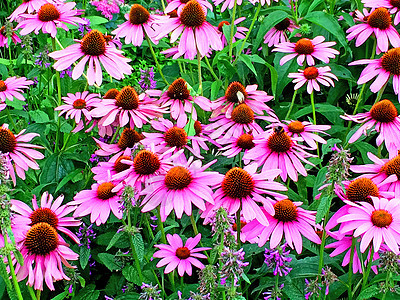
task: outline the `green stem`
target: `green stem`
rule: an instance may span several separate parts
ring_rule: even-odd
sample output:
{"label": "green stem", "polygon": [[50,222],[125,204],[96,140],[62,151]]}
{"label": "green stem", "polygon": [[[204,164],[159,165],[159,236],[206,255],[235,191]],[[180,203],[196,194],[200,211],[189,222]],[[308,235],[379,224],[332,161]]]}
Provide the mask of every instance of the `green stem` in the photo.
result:
{"label": "green stem", "polygon": [[313,121],[314,125],[316,125],[316,112],[315,107],[314,96],[314,92],[312,91],[310,95],[311,103],[312,107]]}
{"label": "green stem", "polygon": [[[370,251],[370,255],[367,267],[365,273],[363,273],[363,278],[362,289],[363,291],[366,287],[370,272],[372,266],[374,251],[373,247],[371,244]],[[361,263],[363,263],[362,261]]]}
{"label": "green stem", "polygon": [[[324,251],[326,240],[326,228],[325,230],[326,225],[329,215],[329,206],[328,209],[324,217],[323,224],[323,230],[321,243],[320,247],[319,258],[318,277],[319,282],[321,281],[322,267],[323,269],[324,261]],[[330,192],[329,190],[330,196],[334,189],[334,186],[335,182],[333,181],[330,186]]]}
{"label": "green stem", "polygon": [[[278,291],[279,289],[279,276],[277,275],[275,275],[275,291]],[[277,300],[278,298],[279,297],[274,298]]]}
{"label": "green stem", "polygon": [[295,20],[295,24],[298,24],[297,14],[297,10],[295,10],[295,1],[293,0],[294,1],[290,1],[291,8],[292,14],[293,19]]}
{"label": "green stem", "polygon": [[234,24],[236,12],[237,6],[237,0],[235,0],[233,9],[232,14],[232,18],[230,32],[229,49],[229,60],[233,59],[232,58],[233,43],[234,31]]}
{"label": "green stem", "polygon": [[[13,266],[11,255],[9,251],[7,251],[7,259],[10,270],[11,275],[13,284],[15,289],[15,291],[19,300],[23,300],[22,294],[19,286],[17,278],[15,273],[14,264]],[[9,246],[7,238],[7,234],[5,234],[3,235],[5,247],[7,249],[9,249]]]}
{"label": "green stem", "polygon": [[291,104],[287,113],[285,117],[285,120],[288,120],[289,117],[294,105],[295,100],[297,93],[298,90],[294,90],[294,95],[293,93]]}
{"label": "green stem", "polygon": [[354,253],[356,241],[356,239],[353,235],[352,239],[352,243],[351,247],[349,267],[348,280],[348,299],[351,300],[352,300],[352,283],[353,267]]}
{"label": "green stem", "polygon": [[15,123],[11,116],[10,111],[9,113],[8,105],[6,108],[6,112],[9,120],[14,130],[17,131],[17,128]]}
{"label": "green stem", "polygon": [[[55,118],[57,119],[57,130],[56,135],[55,146],[54,150],[56,153],[59,149],[59,145],[58,147],[60,136],[61,119],[59,118],[57,114],[55,114]],[[61,82],[60,75],[58,71],[56,71],[57,92],[58,96],[58,101],[57,106],[60,106],[61,104]],[[56,39],[54,38],[52,38],[52,43],[53,51],[56,51]]]}
{"label": "green stem", "polygon": [[237,234],[237,239],[238,249],[240,249],[241,245],[240,235],[241,231],[241,221],[240,223],[241,219],[240,217],[241,215],[241,204],[237,212],[236,213],[236,218]]}
{"label": "green stem", "polygon": [[112,144],[115,140],[118,134],[121,127],[119,126],[118,126],[112,138],[110,143]]}
{"label": "green stem", "polygon": [[163,223],[161,220],[160,209],[160,207],[158,207],[157,210],[158,225],[159,225],[161,232],[161,239],[162,243],[167,244],[167,242],[165,233]]}
{"label": "green stem", "polygon": [[13,64],[12,57],[11,46],[11,42],[8,48],[9,54],[10,67],[12,68]]}
{"label": "green stem", "polygon": [[190,217],[191,222],[194,232],[195,236],[196,235],[199,233],[197,228],[196,221],[194,219],[193,212]]}
{"label": "green stem", "polygon": [[379,91],[377,95],[377,97],[374,103],[377,104],[375,103],[379,102],[382,97],[384,91],[388,82],[388,80],[382,87]]}
{"label": "green stem", "polygon": [[41,294],[41,290],[36,290],[36,296],[37,300],[40,300]]}
{"label": "green stem", "polygon": [[[157,59],[156,55],[152,46],[152,45],[151,41],[146,32],[145,33],[145,37],[149,46],[149,48],[154,59],[156,64],[156,66],[163,80],[166,85],[169,85],[169,83],[164,76],[163,71],[162,73],[161,67]],[[165,8],[164,9],[165,11]]]}
{"label": "green stem", "polygon": [[198,75],[199,89],[199,93],[202,97],[203,95],[202,78],[201,67],[201,56],[199,51],[197,48],[197,54],[198,70]]}
{"label": "green stem", "polygon": [[208,67],[210,72],[216,81],[219,81],[220,80],[213,70],[212,66],[211,66],[209,61],[207,57],[208,56],[204,56],[205,61]]}
{"label": "green stem", "polygon": [[30,294],[32,300],[37,300],[36,296],[32,287],[28,285],[27,286],[28,290]]}
{"label": "green stem", "polygon": [[252,22],[250,26],[248,31],[247,32],[244,40],[243,41],[240,49],[237,56],[236,56],[234,61],[232,65],[233,66],[235,65],[237,61],[239,56],[242,52],[248,39],[256,21],[261,9],[261,4],[260,1],[255,14],[253,17]]}
{"label": "green stem", "polygon": [[[128,233],[131,247],[133,256],[134,258],[135,264],[139,277],[140,282],[144,283],[143,279],[143,276],[141,270],[140,262],[133,242],[133,237],[130,232],[132,227],[131,222],[130,210],[128,209],[127,219],[128,221]],[[124,224],[124,219],[123,222]]]}
{"label": "green stem", "polygon": [[148,215],[146,214],[144,219],[145,219],[146,226],[148,230],[149,234],[151,238],[152,241],[154,239],[154,235],[152,231],[152,229],[149,222]]}

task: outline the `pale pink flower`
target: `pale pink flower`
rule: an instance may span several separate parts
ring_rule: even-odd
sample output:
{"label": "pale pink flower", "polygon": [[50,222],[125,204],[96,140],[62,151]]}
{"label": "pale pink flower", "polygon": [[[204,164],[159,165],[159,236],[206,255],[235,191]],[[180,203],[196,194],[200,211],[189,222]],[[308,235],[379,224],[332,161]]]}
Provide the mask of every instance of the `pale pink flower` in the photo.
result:
{"label": "pale pink flower", "polygon": [[38,11],[42,5],[47,3],[50,1],[42,0],[24,0],[26,1],[22,1],[21,5],[19,5],[9,17],[10,21],[11,22],[15,21],[15,20],[21,16],[21,15],[26,13],[31,14]]}
{"label": "pale pink flower", "polygon": [[[222,145],[219,149],[219,151],[222,151],[221,155],[227,156],[229,158],[235,157],[236,156],[243,151],[246,153],[255,146],[254,141],[253,143],[254,138],[251,132],[247,133],[244,133],[241,135],[237,137],[236,136],[232,136],[228,139],[218,139],[218,143]],[[243,162],[246,164],[249,162],[247,160]]]}
{"label": "pale pink flower", "polygon": [[23,266],[17,263],[15,270],[18,282],[28,277],[27,284],[37,290],[43,290],[43,279],[50,290],[55,290],[53,282],[60,280],[70,280],[64,272],[63,265],[69,268],[76,268],[76,266],[71,266],[66,260],[78,260],[79,255],[72,251],[69,247],[58,234],[55,228],[46,222],[39,222],[30,227],[23,234],[24,238],[21,240],[16,240],[18,249],[23,257]]}
{"label": "pale pink flower", "polygon": [[[261,3],[262,6],[266,5],[264,4],[271,5],[271,0],[250,0],[248,1],[254,5],[257,3]],[[275,2],[279,2],[279,0],[274,0]]]}
{"label": "pale pink flower", "polygon": [[112,181],[121,183],[121,180],[115,180],[115,176],[128,169],[129,169],[130,165],[124,162],[130,161],[131,163],[132,159],[131,155],[132,153],[132,148],[126,148],[120,156],[116,155],[112,157],[107,161],[98,162],[100,163],[97,166],[92,168],[91,170],[94,175],[93,179],[97,181],[102,180],[110,174]]}
{"label": "pale pink flower", "polygon": [[265,91],[257,90],[258,85],[249,85],[245,87],[239,82],[231,82],[227,88],[224,96],[213,101],[214,109],[211,117],[215,117],[219,115],[225,113],[226,118],[231,118],[232,110],[238,105],[243,103],[249,106],[253,112],[259,115],[263,115],[265,110],[269,114],[273,113],[273,110],[264,103],[273,99],[273,96],[269,96]]}
{"label": "pale pink flower", "polygon": [[46,3],[41,6],[36,14],[22,14],[21,16],[26,19],[19,23],[16,29],[23,28],[20,32],[21,35],[26,35],[34,31],[36,35],[39,34],[39,30],[42,30],[43,33],[48,33],[54,38],[57,34],[57,28],[61,28],[67,31],[69,31],[68,27],[64,24],[78,25],[75,23],[86,24],[86,21],[76,16],[81,14],[81,12],[73,9],[77,3],[74,2],[68,2],[64,3]]}
{"label": "pale pink flower", "polygon": [[78,43],[71,45],[64,49],[50,53],[49,56],[58,61],[52,66],[59,71],[63,71],[82,58],[73,69],[72,74],[72,79],[77,80],[83,73],[86,65],[88,62],[87,76],[88,84],[92,85],[96,84],[100,86],[102,83],[103,78],[101,64],[107,73],[112,77],[119,80],[124,78],[124,74],[131,74],[132,67],[128,64],[131,60],[123,56],[121,51],[117,49],[113,43],[107,41],[103,34],[97,30],[91,30],[80,40],[74,40]]}
{"label": "pale pink flower", "polygon": [[255,136],[254,141],[255,147],[249,150],[242,158],[245,159],[256,162],[263,166],[261,170],[265,171],[273,169],[278,169],[282,171],[280,175],[283,181],[286,181],[288,175],[294,181],[298,181],[298,173],[304,176],[307,176],[307,172],[301,161],[312,166],[314,165],[305,158],[315,156],[306,152],[304,146],[298,144],[298,139],[294,137],[290,137],[283,129],[284,128],[278,126],[272,131]]}
{"label": "pale pink flower", "polygon": [[344,224],[340,231],[347,232],[350,230],[354,230],[353,235],[356,237],[361,236],[360,250],[364,253],[372,241],[374,252],[378,251],[382,244],[386,244],[395,254],[399,254],[399,246],[397,241],[400,240],[399,226],[400,220],[400,199],[396,198],[390,200],[390,201],[384,198],[372,197],[371,196],[373,204],[366,202],[360,202],[357,204],[349,202],[347,203],[352,206],[348,211],[348,214],[339,218],[338,222]]}
{"label": "pale pink flower", "polygon": [[294,58],[297,57],[297,62],[301,67],[305,60],[309,66],[315,65],[315,58],[325,63],[329,63],[330,58],[335,58],[335,55],[339,55],[339,51],[330,47],[336,44],[336,42],[324,42],[325,37],[321,36],[318,36],[311,40],[307,38],[302,38],[295,43],[288,42],[284,42],[280,44],[271,51],[276,52],[291,53],[283,57],[282,57],[280,61],[280,65],[282,65]]}
{"label": "pale pink flower", "polygon": [[[234,23],[237,26],[234,35],[232,39],[232,43],[236,43],[236,39],[244,39],[248,30],[248,28],[240,26],[238,26],[237,25],[246,19],[245,17],[242,17],[235,20]],[[223,27],[226,26],[230,26],[230,23],[227,21],[221,21],[217,27],[218,32],[220,37],[222,41],[224,46],[228,45],[228,42],[223,32]]]}
{"label": "pale pink flower", "polygon": [[225,11],[228,7],[231,11],[232,10],[235,4],[235,1],[236,1],[236,5],[240,6],[242,4],[242,0],[218,0],[213,0],[215,7],[223,2],[225,2],[224,3],[221,8],[221,12]]}
{"label": "pale pink flower", "polygon": [[379,8],[372,10],[367,18],[367,21],[360,24],[357,24],[351,27],[347,31],[347,39],[350,40],[356,38],[355,46],[358,47],[364,43],[373,33],[377,39],[377,43],[376,52],[377,54],[388,51],[389,47],[389,41],[392,46],[396,47],[400,47],[400,36],[396,29],[392,26],[392,20],[389,11],[383,7],[379,7]]}
{"label": "pale pink flower", "polygon": [[299,69],[299,73],[289,73],[288,76],[290,78],[294,78],[293,83],[295,83],[294,89],[296,90],[300,88],[307,83],[307,91],[310,95],[314,91],[320,91],[319,83],[323,85],[328,87],[330,86],[334,87],[334,82],[332,79],[339,80],[336,76],[330,72],[331,70],[329,66],[317,68],[313,66],[303,69],[305,70]]}
{"label": "pale pink flower", "polygon": [[387,149],[391,156],[395,156],[400,148],[400,142],[399,138],[400,132],[400,119],[396,108],[390,100],[384,99],[373,105],[369,112],[362,113],[352,116],[346,114],[340,118],[358,123],[363,123],[360,127],[350,138],[348,142],[353,143],[357,141],[362,135],[368,135],[370,129],[379,133],[378,137],[376,139],[377,146],[380,146],[384,140]]}
{"label": "pale pink flower", "polygon": [[[169,2],[166,8],[165,9],[165,14],[168,14],[174,11],[175,10],[177,10],[177,14],[180,15],[182,11],[182,10],[187,3],[189,1],[185,0],[173,0],[169,1],[166,2]],[[212,6],[208,1],[204,0],[197,0],[197,1],[202,7],[205,13],[207,10],[208,9],[212,11],[213,7]]]}
{"label": "pale pink flower", "polygon": [[192,274],[192,265],[196,266],[197,268],[202,269],[205,267],[197,258],[201,258],[206,259],[207,257],[203,254],[197,252],[199,252],[212,249],[207,247],[194,248],[199,242],[201,238],[201,234],[200,233],[193,238],[192,237],[188,238],[184,246],[181,237],[177,234],[172,235],[167,233],[166,237],[169,245],[161,244],[154,246],[161,250],[156,251],[153,256],[157,258],[163,258],[155,265],[159,268],[167,265],[164,271],[165,274],[169,273],[177,268],[179,276],[183,277],[186,272],[190,277]]}
{"label": "pale pink flower", "polygon": [[15,77],[10,77],[5,80],[0,80],[0,111],[6,108],[5,100],[8,99],[9,101],[13,101],[14,97],[19,100],[25,101],[25,100],[24,96],[20,93],[22,93],[24,88],[25,90],[29,85],[33,84],[33,80],[28,80],[24,77],[22,77],[18,78],[14,76]]}
{"label": "pale pink flower", "polygon": [[381,57],[377,59],[364,59],[352,62],[348,65],[354,65],[367,64],[367,67],[361,72],[360,77],[357,82],[357,84],[364,84],[372,79],[377,76],[374,82],[370,85],[370,89],[373,93],[377,93],[381,88],[383,88],[393,74],[393,88],[394,92],[398,97],[400,103],[400,63],[398,58],[400,54],[400,47],[391,49],[387,52]]}
{"label": "pale pink flower", "polygon": [[251,240],[258,236],[259,236],[258,246],[262,247],[270,239],[270,249],[276,248],[280,242],[281,242],[284,234],[285,240],[292,249],[296,249],[296,252],[300,254],[302,251],[302,236],[317,244],[322,243],[315,231],[315,216],[316,212],[305,210],[301,208],[302,202],[293,202],[287,198],[273,203],[273,209],[272,214],[266,210],[262,210],[263,214],[268,221],[267,225],[260,223],[258,219],[252,221],[243,227],[243,231],[247,240]]}
{"label": "pale pink flower", "polygon": [[184,58],[193,60],[198,52],[203,57],[209,52],[211,48],[215,50],[222,50],[223,48],[222,42],[218,35],[217,31],[211,24],[206,21],[206,13],[201,5],[195,0],[191,0],[183,8],[178,18],[171,18],[160,21],[156,39],[160,39],[172,32],[170,42],[174,44],[180,36],[178,47],[179,56],[184,55]]}
{"label": "pale pink flower", "polygon": [[274,46],[278,46],[281,43],[285,42],[289,42],[289,39],[287,35],[288,32],[293,32],[293,30],[299,28],[291,19],[287,18],[286,18],[280,22],[272,28],[265,34],[264,39],[264,43],[268,45],[270,47]]}
{"label": "pale pink flower", "polygon": [[161,221],[165,221],[173,209],[177,218],[181,219],[184,211],[186,215],[191,216],[192,212],[192,204],[204,211],[206,209],[205,205],[205,201],[209,203],[214,204],[211,187],[219,183],[222,179],[222,175],[217,172],[204,171],[217,161],[215,159],[203,166],[200,160],[193,161],[192,155],[187,162],[176,162],[174,166],[169,169],[166,173],[152,177],[151,181],[141,193],[141,195],[146,195],[142,201],[142,212],[148,212],[160,206]]}
{"label": "pale pink flower", "polygon": [[25,180],[25,172],[30,168],[38,170],[39,166],[34,159],[43,159],[45,155],[31,148],[43,149],[43,147],[31,144],[27,144],[35,137],[40,135],[36,133],[28,133],[24,134],[26,130],[22,130],[16,137],[8,128],[8,124],[3,124],[0,128],[0,152],[4,154],[6,159],[6,164],[12,180],[15,186],[16,184],[16,173],[21,179]]}
{"label": "pale pink flower", "polygon": [[68,93],[67,96],[62,98],[66,104],[60,106],[54,109],[57,111],[60,110],[59,117],[66,112],[65,118],[75,119],[76,124],[82,121],[82,115],[84,115],[85,121],[89,121],[93,119],[90,113],[90,109],[100,102],[99,94],[91,94],[87,91],[84,92],[78,92],[74,94]]}
{"label": "pale pink flower", "polygon": [[30,227],[41,222],[47,223],[57,230],[66,234],[77,243],[79,243],[78,236],[66,227],[81,225],[81,221],[69,216],[66,216],[75,210],[74,206],[61,205],[64,199],[63,195],[59,196],[53,202],[53,196],[47,192],[44,192],[41,197],[40,202],[40,208],[35,195],[33,196],[32,201],[33,209],[23,202],[18,200],[11,200],[11,210],[15,212],[12,219],[15,229],[17,226],[22,229],[28,231]]}

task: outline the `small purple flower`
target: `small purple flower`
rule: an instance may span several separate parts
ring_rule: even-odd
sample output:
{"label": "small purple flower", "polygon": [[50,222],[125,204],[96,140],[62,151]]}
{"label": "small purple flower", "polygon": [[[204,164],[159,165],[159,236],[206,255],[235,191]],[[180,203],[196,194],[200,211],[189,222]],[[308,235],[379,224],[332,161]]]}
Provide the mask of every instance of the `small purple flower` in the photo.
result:
{"label": "small purple flower", "polygon": [[90,27],[90,20],[85,18],[81,18],[85,21],[86,21],[86,24],[83,24],[79,23],[78,26],[79,35],[82,37],[91,30]]}
{"label": "small purple flower", "polygon": [[150,69],[144,70],[140,69],[141,74],[140,79],[138,82],[139,86],[141,87],[142,91],[143,92],[149,89],[153,89],[156,88],[157,83],[154,79],[154,69],[152,66]]}
{"label": "small purple flower", "polygon": [[286,251],[287,243],[284,244],[274,249],[265,249],[265,261],[264,261],[268,267],[268,268],[273,269],[273,274],[276,275],[279,273],[279,276],[286,276],[293,269],[287,266],[292,260],[292,258],[287,256],[290,252],[290,250]]}
{"label": "small purple flower", "polygon": [[227,279],[231,276],[233,276],[233,282],[234,286],[238,286],[239,279],[244,272],[244,267],[248,266],[249,262],[244,262],[245,253],[242,248],[237,251],[235,251],[227,247],[226,246],[221,254],[221,260],[220,264],[222,267],[220,271],[221,284],[225,286]]}
{"label": "small purple flower", "polygon": [[65,76],[66,75],[70,77],[72,77],[72,66],[71,66],[66,69],[60,72],[60,78],[64,78]]}
{"label": "small purple flower", "polygon": [[71,295],[73,292],[73,285],[71,284],[68,289],[68,291]]}
{"label": "small purple flower", "polygon": [[92,241],[96,238],[96,234],[93,229],[93,224],[92,224],[88,226],[84,223],[81,223],[83,224],[79,227],[77,235],[80,240],[80,245],[78,246],[85,246],[89,249],[90,249],[90,245]]}

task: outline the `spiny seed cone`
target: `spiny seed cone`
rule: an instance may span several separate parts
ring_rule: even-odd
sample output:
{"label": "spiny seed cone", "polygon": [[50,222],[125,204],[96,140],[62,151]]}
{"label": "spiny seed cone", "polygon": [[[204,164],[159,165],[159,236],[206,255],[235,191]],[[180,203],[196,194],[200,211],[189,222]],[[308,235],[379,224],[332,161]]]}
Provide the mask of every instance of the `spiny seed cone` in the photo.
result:
{"label": "spiny seed cone", "polygon": [[136,130],[129,128],[125,128],[122,133],[120,138],[118,142],[118,145],[120,149],[124,150],[127,148],[132,148],[133,146],[144,138],[142,134],[138,133]]}
{"label": "spiny seed cone", "polygon": [[248,150],[253,148],[255,145],[253,141],[254,137],[250,134],[246,133],[243,133],[238,139],[236,143],[236,145],[240,148],[244,150]]}
{"label": "spiny seed cone", "polygon": [[274,152],[281,153],[286,152],[290,150],[292,146],[292,141],[290,137],[288,136],[286,132],[282,131],[278,132],[273,132],[268,139],[267,144],[268,148],[272,151]]}
{"label": "spiny seed cone", "polygon": [[74,101],[73,104],[73,108],[78,109],[82,109],[86,107],[86,101],[83,99],[78,99]]}
{"label": "spiny seed cone", "polygon": [[115,104],[125,110],[133,110],[138,108],[139,104],[139,97],[135,89],[130,86],[125,86],[116,97],[115,102]]}
{"label": "spiny seed cone", "polygon": [[245,198],[251,195],[254,190],[254,186],[255,184],[250,174],[246,171],[238,167],[234,167],[227,172],[223,180],[222,185],[222,189],[225,194],[231,198],[236,199],[240,199]]}
{"label": "spiny seed cone", "polygon": [[131,161],[131,157],[126,155],[121,155],[115,162],[113,168],[114,171],[118,173],[126,170],[129,169],[130,165],[120,162],[123,160],[127,160]]}
{"label": "spiny seed cone", "polygon": [[386,8],[382,7],[380,7],[376,9],[368,16],[368,23],[371,27],[376,28],[383,30],[388,29],[391,25],[391,17],[389,12]]}
{"label": "spiny seed cone", "polygon": [[380,228],[384,228],[388,226],[392,223],[393,219],[391,213],[386,210],[380,209],[381,210],[376,210],[372,212],[371,218],[371,222],[376,226]]}
{"label": "spiny seed cone", "polygon": [[0,80],[0,92],[4,92],[7,88],[7,87],[4,81],[2,80]]}
{"label": "spiny seed cone", "polygon": [[8,153],[13,152],[16,147],[17,143],[16,139],[13,133],[8,129],[4,128],[0,128],[0,152],[3,153]]}
{"label": "spiny seed cone", "polygon": [[98,198],[103,200],[107,200],[115,196],[117,194],[111,191],[115,186],[113,183],[109,182],[104,182],[99,185],[97,189],[97,196]]}
{"label": "spiny seed cone", "polygon": [[218,30],[219,32],[223,32],[223,26],[225,25],[229,26],[231,24],[227,21],[221,21],[218,26]]}
{"label": "spiny seed cone", "polygon": [[314,51],[314,46],[310,40],[306,38],[303,38],[296,42],[295,47],[295,52],[299,54],[303,54],[308,55],[313,53]]}
{"label": "spiny seed cone", "polygon": [[58,10],[54,5],[50,3],[45,3],[47,4],[42,5],[38,12],[38,19],[43,22],[47,22],[51,21],[56,20],[60,17],[60,14]]}
{"label": "spiny seed cone", "polygon": [[150,151],[146,150],[142,150],[135,156],[134,161],[134,169],[137,174],[144,175],[148,175],[153,174],[157,171],[159,170],[160,166],[161,166],[160,161],[156,154]]}
{"label": "spiny seed cone", "polygon": [[303,73],[304,77],[308,80],[312,80],[317,78],[319,74],[318,69],[315,67],[307,67],[304,71]]}
{"label": "spiny seed cone", "polygon": [[150,14],[147,10],[146,8],[145,8],[141,5],[137,4],[133,4],[130,10],[129,17],[130,24],[137,25],[143,24],[147,22],[150,16]]}
{"label": "spiny seed cone", "polygon": [[304,130],[305,126],[302,123],[302,122],[295,120],[297,121],[291,121],[293,122],[289,123],[288,128],[289,132],[296,133],[300,133],[304,132]]}
{"label": "spiny seed cone", "polygon": [[113,88],[111,89],[110,89],[104,94],[103,99],[116,99],[117,95],[118,97],[119,91],[117,89]]}
{"label": "spiny seed cone", "polygon": [[49,224],[50,225],[55,228],[57,228],[58,222],[58,218],[54,212],[49,208],[39,208],[34,211],[33,211],[29,217],[31,221],[30,226],[32,226],[38,223],[44,222]]}
{"label": "spiny seed cone", "polygon": [[192,181],[192,177],[190,171],[185,168],[181,166],[176,166],[178,167],[174,167],[168,171],[165,177],[165,181],[164,181],[167,188],[171,190],[181,190],[187,187]]}
{"label": "spiny seed cone", "polygon": [[186,247],[180,247],[176,249],[176,253],[175,253],[178,258],[181,259],[188,259],[186,258],[190,257],[190,250]]}
{"label": "spiny seed cone", "polygon": [[373,105],[373,106],[370,111],[371,117],[375,120],[379,122],[385,123],[389,123],[393,122],[398,115],[397,109],[394,105],[390,100],[384,99]]}
{"label": "spiny seed cone", "polygon": [[82,38],[81,43],[81,48],[82,52],[86,55],[95,56],[99,56],[104,54],[105,53],[106,45],[106,41],[103,35],[100,31],[94,29],[89,32]]}
{"label": "spiny seed cone", "polygon": [[285,200],[281,200],[274,204],[275,213],[274,218],[282,222],[288,222],[296,220],[297,216],[297,208],[295,204],[290,200],[288,199],[283,199]]}
{"label": "spiny seed cone", "polygon": [[225,94],[225,97],[229,102],[234,103],[244,102],[247,98],[248,94],[244,86],[239,82],[232,82],[228,87]]}
{"label": "spiny seed cone", "polygon": [[235,108],[232,112],[231,117],[234,122],[240,124],[249,124],[253,122],[254,120],[254,113],[250,107],[248,105],[244,104],[241,104]]}
{"label": "spiny seed cone", "polygon": [[185,80],[181,78],[178,78],[170,85],[167,91],[167,94],[169,98],[173,99],[186,100],[189,98],[190,94],[189,90],[187,88],[187,84]]}
{"label": "spiny seed cone", "polygon": [[196,136],[200,136],[200,135],[202,132],[202,127],[200,122],[199,121],[195,121],[194,124],[195,134]]}
{"label": "spiny seed cone", "polygon": [[44,256],[51,253],[53,251],[58,247],[58,243],[59,241],[57,231],[50,224],[43,222],[33,225],[28,231],[24,243],[25,246],[28,250],[30,254]]}
{"label": "spiny seed cone", "polygon": [[168,146],[180,148],[186,145],[188,141],[187,132],[183,129],[175,126],[169,129],[168,129],[166,133],[164,134],[164,138]]}
{"label": "spiny seed cone", "polygon": [[359,201],[364,202],[372,203],[370,196],[378,197],[379,195],[379,190],[375,183],[373,183],[371,179],[367,178],[360,178],[352,181],[349,185],[346,191],[346,195],[349,200],[353,202]]}
{"label": "spiny seed cone", "polygon": [[381,65],[384,70],[388,72],[392,75],[400,75],[400,47],[396,48],[391,49],[382,56],[381,61]]}
{"label": "spiny seed cone", "polygon": [[381,172],[383,172],[388,176],[392,176],[390,175],[396,174],[396,175],[399,181],[400,179],[400,155],[399,155],[386,162],[384,166],[382,167]]}
{"label": "spiny seed cone", "polygon": [[206,20],[206,16],[200,4],[195,0],[190,0],[184,7],[181,12],[180,16],[180,20],[182,24],[188,27],[198,27],[202,25],[205,21]]}

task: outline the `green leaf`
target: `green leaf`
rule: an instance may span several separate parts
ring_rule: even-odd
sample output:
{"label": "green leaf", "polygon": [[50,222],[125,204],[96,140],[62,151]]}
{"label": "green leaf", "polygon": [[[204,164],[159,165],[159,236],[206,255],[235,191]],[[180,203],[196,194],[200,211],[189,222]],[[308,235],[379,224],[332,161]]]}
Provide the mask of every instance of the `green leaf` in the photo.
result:
{"label": "green leaf", "polygon": [[96,300],[98,299],[100,295],[100,291],[96,290],[95,289],[95,285],[93,284],[91,284],[79,291],[79,292],[76,296],[71,299],[74,300]]}
{"label": "green leaf", "polygon": [[44,111],[36,110],[34,111],[29,111],[29,114],[32,119],[37,123],[46,123],[50,121],[49,117]]}
{"label": "green leaf", "polygon": [[119,270],[121,269],[121,265],[115,261],[114,255],[107,253],[102,253],[98,254],[98,256],[101,261],[110,271],[114,271]]}
{"label": "green leaf", "polygon": [[140,286],[142,284],[140,281],[137,271],[135,267],[131,265],[124,267],[124,269],[122,271],[123,276],[125,277],[128,282],[131,282]]}
{"label": "green leaf", "polygon": [[142,237],[138,232],[133,238],[133,243],[137,254],[140,262],[142,262],[144,257],[144,242]]}
{"label": "green leaf", "polygon": [[242,276],[243,280],[249,284],[251,284],[250,280],[249,279],[245,273],[242,273],[241,278]]}
{"label": "green leaf", "polygon": [[69,294],[69,292],[67,291],[65,291],[60,294],[50,299],[53,300],[61,300],[66,298]]}
{"label": "green leaf", "polygon": [[240,61],[244,62],[247,67],[257,76],[257,73],[252,63],[252,61],[250,57],[249,56],[244,54],[240,54],[239,57],[239,61]]}
{"label": "green leaf", "polygon": [[216,81],[214,81],[211,85],[211,100],[213,100],[217,98],[222,85],[222,81],[220,80]]}
{"label": "green leaf", "polygon": [[303,18],[315,24],[320,26],[325,29],[333,35],[345,49],[347,53],[347,51],[352,54],[352,52],[349,46],[348,46],[346,37],[342,28],[334,17],[322,11],[314,11],[309,13]]}
{"label": "green leaf", "polygon": [[371,299],[375,296],[380,293],[380,290],[378,286],[376,285],[372,285],[361,291],[361,292],[357,298],[357,300]]}
{"label": "green leaf", "polygon": [[91,250],[85,246],[81,246],[80,249],[80,254],[79,256],[80,264],[83,270],[87,266],[89,259]]}
{"label": "green leaf", "polygon": [[84,17],[90,20],[90,24],[91,26],[94,25],[98,25],[103,24],[109,22],[109,20],[105,18],[98,16],[86,16]]}
{"label": "green leaf", "polygon": [[58,153],[55,153],[47,157],[40,176],[40,183],[44,184],[52,182],[57,182],[60,178],[64,178],[66,176],[75,169],[74,165],[71,160],[66,159]]}
{"label": "green leaf", "polygon": [[317,211],[316,218],[316,223],[320,223],[328,211],[330,207],[332,199],[332,195],[326,195],[322,194],[319,201],[320,201]]}
{"label": "green leaf", "polygon": [[80,169],[76,169],[63,178],[58,185],[55,191],[56,194],[67,182],[71,180],[83,171]]}
{"label": "green leaf", "polygon": [[292,79],[288,77],[288,74],[292,72],[296,72],[300,68],[299,67],[296,60],[295,59],[285,63],[285,64],[281,66],[280,63],[280,59],[286,54],[282,53],[280,53],[275,55],[274,61],[274,65],[277,72],[277,82],[276,95],[281,95],[283,90],[286,86],[286,85],[292,81]]}
{"label": "green leaf", "polygon": [[23,109],[23,105],[26,105],[26,102],[21,100],[19,100],[15,98],[13,99],[15,100],[11,101],[7,99],[6,98],[5,104],[6,102],[7,106],[12,107],[18,110],[22,110]]}
{"label": "green leaf", "polygon": [[287,13],[281,10],[277,10],[268,15],[264,18],[256,37],[256,38],[253,43],[253,47],[252,51],[253,53],[257,52],[259,46],[264,39],[265,34],[277,24],[289,16],[288,15]]}
{"label": "green leaf", "polygon": [[269,68],[271,75],[271,87],[272,93],[275,98],[276,95],[277,86],[278,78],[278,74],[276,70],[273,66],[266,62],[263,63]]}
{"label": "green leaf", "polygon": [[115,244],[124,233],[125,235],[125,232],[123,231],[118,231],[120,232],[116,232],[110,241],[106,249],[107,252],[111,247],[113,247]]}

